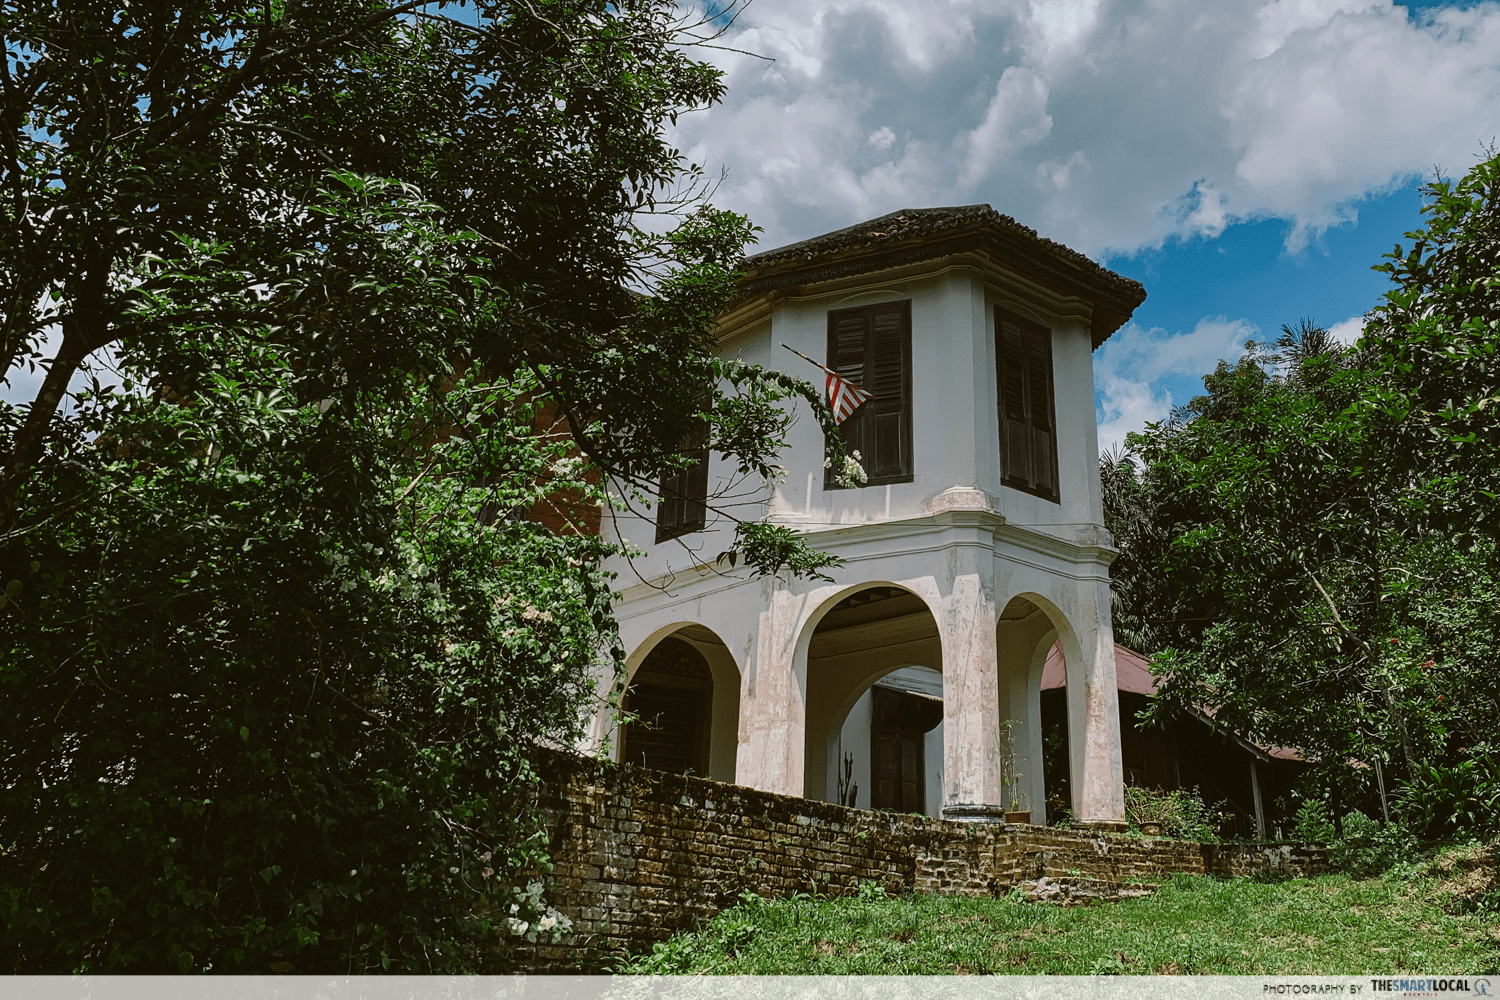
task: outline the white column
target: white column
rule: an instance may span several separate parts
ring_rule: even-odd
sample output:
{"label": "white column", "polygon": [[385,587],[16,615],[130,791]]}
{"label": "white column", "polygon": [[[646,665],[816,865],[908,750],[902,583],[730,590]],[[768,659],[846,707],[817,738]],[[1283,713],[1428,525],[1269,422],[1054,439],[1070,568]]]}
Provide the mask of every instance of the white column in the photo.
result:
{"label": "white column", "polygon": [[1125,819],[1117,684],[1112,628],[1109,616],[1109,587],[1107,578],[1081,586],[1072,621],[1080,648],[1076,657],[1065,642],[1070,749],[1070,765],[1074,818],[1081,823],[1123,823]]}
{"label": "white column", "polygon": [[797,628],[803,612],[803,598],[778,588],[769,593],[769,608],[760,614],[753,659],[745,671],[740,704],[741,719],[736,774],[738,783],[773,793],[801,797],[804,793],[804,757],[805,725],[804,686],[795,675]]}
{"label": "white column", "polygon": [[989,525],[978,523],[953,529],[961,536],[947,552],[954,575],[937,615],[942,647],[943,678],[944,812],[960,819],[964,807],[986,806],[998,808],[1004,806],[1000,778],[1000,698],[997,655],[993,541]]}

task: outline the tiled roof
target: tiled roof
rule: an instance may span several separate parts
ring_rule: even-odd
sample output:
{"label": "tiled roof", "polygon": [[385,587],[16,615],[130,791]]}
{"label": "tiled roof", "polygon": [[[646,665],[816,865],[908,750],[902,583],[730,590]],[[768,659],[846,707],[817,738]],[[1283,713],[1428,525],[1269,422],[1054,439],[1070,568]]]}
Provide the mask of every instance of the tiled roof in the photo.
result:
{"label": "tiled roof", "polygon": [[969,250],[982,250],[1008,267],[1061,292],[1079,295],[1094,302],[1097,313],[1096,348],[1147,296],[1141,283],[1111,272],[1075,250],[1048,239],[985,204],[976,205],[899,210],[862,223],[748,257],[744,262],[746,277],[740,288],[745,295],[876,271]]}
{"label": "tiled roof", "polygon": [[[1155,680],[1150,670],[1149,659],[1117,643],[1115,647],[1116,681],[1118,690],[1145,695],[1154,695],[1157,689]],[[1051,646],[1044,664],[1041,682],[1041,691],[1065,688],[1065,662],[1061,642]]]}

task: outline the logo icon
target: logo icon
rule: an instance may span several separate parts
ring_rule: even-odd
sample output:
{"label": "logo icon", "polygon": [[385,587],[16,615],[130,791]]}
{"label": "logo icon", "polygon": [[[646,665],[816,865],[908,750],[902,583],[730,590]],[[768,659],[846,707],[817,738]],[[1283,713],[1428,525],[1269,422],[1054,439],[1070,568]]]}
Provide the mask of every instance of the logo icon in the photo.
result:
{"label": "logo icon", "polygon": [[1486,979],[1479,979],[1474,982],[1474,993],[1480,996],[1491,996],[1490,987],[1490,980]]}

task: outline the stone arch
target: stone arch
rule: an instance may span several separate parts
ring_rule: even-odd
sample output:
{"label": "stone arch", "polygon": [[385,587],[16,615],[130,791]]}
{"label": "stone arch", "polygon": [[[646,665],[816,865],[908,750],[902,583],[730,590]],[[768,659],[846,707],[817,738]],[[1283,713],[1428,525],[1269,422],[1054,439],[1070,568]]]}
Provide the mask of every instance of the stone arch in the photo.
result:
{"label": "stone arch", "polygon": [[[834,750],[850,711],[878,681],[903,668],[925,667],[941,676],[942,658],[938,624],[929,600],[908,585],[876,580],[842,588],[827,597],[808,615],[798,636],[796,652],[803,707],[804,796],[832,801],[838,763]],[[867,776],[858,781],[868,792],[874,780]],[[941,719],[941,686],[939,681],[936,718]],[[935,755],[941,775],[941,751]],[[940,776],[933,787],[941,789]]]}
{"label": "stone arch", "polygon": [[[1023,591],[1010,596],[1000,617],[1000,627],[1020,617],[1015,612],[1033,608],[1028,626],[1014,627],[1008,642],[1000,637],[1002,698],[1009,696],[1010,718],[1024,705],[1024,718],[1036,720],[1027,733],[1025,763],[1030,769],[1026,782],[1034,809],[1048,809],[1047,787],[1065,790],[1065,802],[1051,802],[1052,810],[1064,805],[1078,817],[1083,776],[1089,694],[1083,681],[1080,665],[1084,662],[1082,640],[1068,613],[1052,597],[1033,591]],[[1060,647],[1066,667],[1061,718],[1053,718],[1053,712],[1043,715],[1042,680],[1048,657],[1054,645]],[[1058,726],[1064,741],[1061,748],[1053,753],[1053,765],[1067,768],[1064,777],[1049,775],[1045,725]]]}
{"label": "stone arch", "polygon": [[[715,632],[698,622],[678,621],[659,627],[642,640],[626,659],[624,708],[630,710],[631,691],[649,686],[658,690],[657,703],[671,703],[670,689],[705,692],[696,710],[701,716],[693,722],[703,730],[698,737],[700,744],[690,768],[695,774],[730,783],[735,780],[740,692],[740,670],[727,646]],[[630,733],[618,732],[613,755],[624,763]],[[705,677],[691,678],[695,657]],[[680,699],[689,704],[693,698]],[[678,707],[688,710],[687,704]]]}

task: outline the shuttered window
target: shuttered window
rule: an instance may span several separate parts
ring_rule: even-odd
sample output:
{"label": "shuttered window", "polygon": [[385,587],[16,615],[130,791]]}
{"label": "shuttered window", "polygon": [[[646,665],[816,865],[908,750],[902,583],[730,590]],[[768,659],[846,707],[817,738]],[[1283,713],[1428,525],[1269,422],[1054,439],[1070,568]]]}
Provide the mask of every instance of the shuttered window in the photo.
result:
{"label": "shuttered window", "polygon": [[1042,325],[996,308],[997,374],[1001,455],[1004,485],[1059,503],[1051,331]]}
{"label": "shuttered window", "polygon": [[691,467],[663,478],[658,505],[655,542],[659,543],[678,536],[701,530],[706,526],[706,504],[708,493],[709,450],[707,446],[707,428],[687,443],[685,452],[696,461]]}
{"label": "shuttered window", "polygon": [[[907,301],[829,312],[828,325],[828,367],[872,394],[840,427],[847,451],[858,451],[870,486],[913,481],[911,382],[911,303]],[[834,469],[828,469],[824,488],[837,488]]]}

